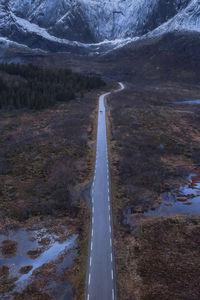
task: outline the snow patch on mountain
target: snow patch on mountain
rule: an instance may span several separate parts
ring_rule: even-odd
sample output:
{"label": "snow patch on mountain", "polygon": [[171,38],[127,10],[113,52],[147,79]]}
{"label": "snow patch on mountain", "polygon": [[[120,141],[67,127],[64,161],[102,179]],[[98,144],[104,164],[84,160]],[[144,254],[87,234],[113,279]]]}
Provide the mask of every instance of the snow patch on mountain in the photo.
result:
{"label": "snow patch on mountain", "polygon": [[146,35],[145,37],[154,37],[158,35],[161,35],[167,32],[180,31],[191,31],[200,32],[200,0],[192,0],[186,8],[180,11],[177,15],[166,22],[151,32]]}
{"label": "snow patch on mountain", "polygon": [[18,17],[17,17],[12,13],[10,13],[10,14],[15,22],[15,24],[21,27],[21,29],[29,33],[35,33],[48,40],[64,44],[71,45],[81,45],[81,43],[75,41],[71,41],[63,39],[58,38],[49,34],[46,29],[45,29],[22,18]]}
{"label": "snow patch on mountain", "polygon": [[96,0],[0,0],[0,36],[6,41],[13,41],[13,43],[25,45],[33,49],[38,48],[45,50],[56,51],[72,51],[76,48],[84,49],[96,53],[110,51],[133,41],[141,37],[152,37],[176,30],[191,30],[200,32],[200,0]]}

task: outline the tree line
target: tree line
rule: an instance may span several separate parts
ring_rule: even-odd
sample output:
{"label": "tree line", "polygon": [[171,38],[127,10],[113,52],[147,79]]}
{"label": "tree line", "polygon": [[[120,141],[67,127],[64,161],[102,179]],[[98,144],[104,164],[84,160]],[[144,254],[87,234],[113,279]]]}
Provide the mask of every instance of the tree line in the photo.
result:
{"label": "tree line", "polygon": [[19,108],[27,107],[31,109],[43,109],[51,106],[58,102],[64,102],[76,98],[76,96],[84,97],[84,92],[104,86],[105,82],[99,77],[92,77],[73,72],[69,69],[65,69],[45,67],[41,67],[30,64],[29,65],[9,64],[0,64],[0,108],[11,106]]}

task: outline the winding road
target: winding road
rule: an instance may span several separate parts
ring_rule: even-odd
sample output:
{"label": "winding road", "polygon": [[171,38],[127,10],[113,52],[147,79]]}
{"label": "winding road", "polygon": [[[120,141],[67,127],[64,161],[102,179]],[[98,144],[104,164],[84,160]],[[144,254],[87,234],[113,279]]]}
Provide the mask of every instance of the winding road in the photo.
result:
{"label": "winding road", "polygon": [[[97,138],[96,159],[94,178],[91,191],[92,195],[92,220],[90,246],[89,260],[87,284],[86,300],[116,300],[115,275],[115,269],[113,253],[112,234],[112,219],[110,201],[110,192],[109,169],[107,145],[106,122],[106,112],[104,104],[105,97],[111,94],[111,92],[107,92],[99,97],[98,124]],[[122,91],[125,88],[123,84],[119,82],[120,89],[113,91],[116,92]]]}

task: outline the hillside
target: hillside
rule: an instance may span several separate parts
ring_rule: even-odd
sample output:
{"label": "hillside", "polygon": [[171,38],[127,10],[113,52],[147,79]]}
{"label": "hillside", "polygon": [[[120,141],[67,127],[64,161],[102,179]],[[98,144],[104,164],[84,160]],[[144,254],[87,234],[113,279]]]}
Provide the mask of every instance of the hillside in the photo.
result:
{"label": "hillside", "polygon": [[39,49],[47,51],[56,52],[61,51],[82,54],[101,54],[124,45],[145,35],[156,36],[175,31],[194,31],[199,32],[199,2],[196,0],[178,0],[174,1],[160,0],[133,0],[122,1],[118,0],[113,1],[79,0],[74,1],[66,0],[52,1],[54,0],[37,0],[33,1],[21,0],[16,1],[10,0],[9,1],[1,0],[0,3],[1,14],[0,23],[0,38],[1,48],[13,47],[24,49]]}

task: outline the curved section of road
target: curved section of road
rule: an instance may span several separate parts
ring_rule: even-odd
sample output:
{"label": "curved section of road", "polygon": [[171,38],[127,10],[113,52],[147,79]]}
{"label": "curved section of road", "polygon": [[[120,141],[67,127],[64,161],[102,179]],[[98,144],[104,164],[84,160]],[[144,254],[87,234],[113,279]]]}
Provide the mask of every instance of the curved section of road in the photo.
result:
{"label": "curved section of road", "polygon": [[[86,299],[89,300],[116,300],[115,277],[115,271],[113,255],[112,232],[112,223],[110,201],[110,193],[109,170],[107,145],[106,122],[106,112],[104,104],[105,97],[111,94],[111,92],[103,94],[99,98],[98,123],[97,139],[96,160],[95,170],[92,188],[92,219],[91,234],[90,251],[88,271],[88,275]],[[120,87],[121,88],[113,92],[121,91],[126,87],[121,83],[119,83]]]}

